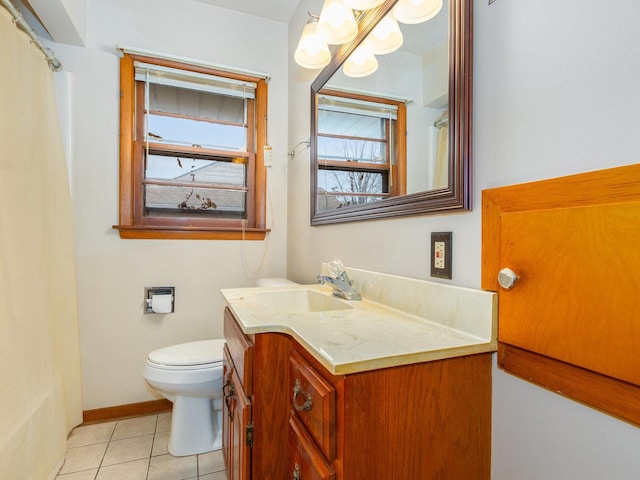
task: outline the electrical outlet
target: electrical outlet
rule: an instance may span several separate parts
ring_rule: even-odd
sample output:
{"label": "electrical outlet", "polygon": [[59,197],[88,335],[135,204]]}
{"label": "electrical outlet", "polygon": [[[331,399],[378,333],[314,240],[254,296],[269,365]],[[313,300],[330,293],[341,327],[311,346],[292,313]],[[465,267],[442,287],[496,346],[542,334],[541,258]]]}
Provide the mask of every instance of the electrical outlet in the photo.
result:
{"label": "electrical outlet", "polygon": [[452,278],[452,232],[431,232],[431,276],[439,278],[450,279]]}

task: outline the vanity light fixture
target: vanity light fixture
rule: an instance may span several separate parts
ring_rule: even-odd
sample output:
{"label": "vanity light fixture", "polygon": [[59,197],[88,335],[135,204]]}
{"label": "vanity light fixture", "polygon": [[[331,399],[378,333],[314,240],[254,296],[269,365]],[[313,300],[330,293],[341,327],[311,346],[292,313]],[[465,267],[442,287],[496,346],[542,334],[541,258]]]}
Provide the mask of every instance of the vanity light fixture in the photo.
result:
{"label": "vanity light fixture", "polygon": [[325,0],[321,12],[318,22],[318,33],[323,36],[327,44],[338,45],[343,44],[351,41],[357,36],[358,29],[353,10],[344,4],[342,0]]}
{"label": "vanity light fixture", "polygon": [[393,13],[395,17],[399,22],[407,24],[415,24],[424,22],[432,18],[439,13],[443,5],[443,0],[399,0],[393,8]]}
{"label": "vanity light fixture", "polygon": [[[319,69],[329,64],[332,57],[327,45],[340,45],[351,41],[357,36],[358,28],[356,17],[361,12],[381,5],[385,0],[324,0],[320,16],[309,14],[312,18],[306,23],[293,58],[302,68]],[[377,70],[378,64],[375,55],[388,54],[398,49],[403,43],[403,36],[398,23],[413,24],[424,22],[436,16],[442,8],[444,0],[399,0],[390,12],[376,26],[367,40],[352,53],[343,66],[343,71],[347,76],[358,77],[369,75]]]}
{"label": "vanity light fixture", "polygon": [[310,69],[317,69],[325,67],[331,61],[331,55],[326,42],[324,38],[317,33],[318,22],[318,18],[312,16],[305,26],[294,55],[295,61],[302,67]]}
{"label": "vanity light fixture", "polygon": [[348,57],[343,66],[343,72],[346,76],[353,77],[363,77],[374,73],[378,68],[378,61],[373,53],[370,45],[366,39],[362,45],[358,46],[350,56]]}

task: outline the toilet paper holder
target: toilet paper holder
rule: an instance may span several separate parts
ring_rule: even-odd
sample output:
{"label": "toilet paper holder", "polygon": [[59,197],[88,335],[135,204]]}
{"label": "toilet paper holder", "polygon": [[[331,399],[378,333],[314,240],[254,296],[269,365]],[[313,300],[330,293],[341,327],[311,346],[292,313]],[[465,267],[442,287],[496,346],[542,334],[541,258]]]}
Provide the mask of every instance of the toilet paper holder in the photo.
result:
{"label": "toilet paper holder", "polygon": [[145,287],[145,293],[144,314],[153,314],[158,313],[153,311],[152,305],[153,295],[171,295],[171,311],[167,313],[174,313],[175,309],[175,287]]}

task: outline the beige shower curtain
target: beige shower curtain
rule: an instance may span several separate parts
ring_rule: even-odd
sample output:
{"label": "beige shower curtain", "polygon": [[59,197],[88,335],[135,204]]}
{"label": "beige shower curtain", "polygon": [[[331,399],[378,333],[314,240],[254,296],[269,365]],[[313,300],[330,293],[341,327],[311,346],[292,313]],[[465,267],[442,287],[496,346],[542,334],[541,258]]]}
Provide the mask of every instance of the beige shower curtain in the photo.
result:
{"label": "beige shower curtain", "polygon": [[55,474],[65,456],[67,432],[82,421],[76,287],[70,199],[65,159],[56,109],[53,76],[43,55],[13,23],[7,10],[0,8],[0,480],[45,480]]}
{"label": "beige shower curtain", "polygon": [[449,180],[448,143],[449,132],[448,129],[448,110],[445,110],[436,122],[437,126],[436,141],[434,177],[433,188],[447,188]]}

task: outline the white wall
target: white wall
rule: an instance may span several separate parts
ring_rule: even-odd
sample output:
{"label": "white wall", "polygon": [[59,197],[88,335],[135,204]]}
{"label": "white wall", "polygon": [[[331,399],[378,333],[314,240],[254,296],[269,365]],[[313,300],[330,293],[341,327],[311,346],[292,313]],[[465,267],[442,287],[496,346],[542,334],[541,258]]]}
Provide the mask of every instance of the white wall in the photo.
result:
{"label": "white wall", "polygon": [[[292,280],[313,282],[320,262],[339,256],[346,265],[413,277],[429,279],[429,237],[431,231],[454,231],[453,284],[480,287],[481,251],[481,193],[482,189],[634,163],[640,160],[640,85],[640,40],[636,24],[640,6],[635,0],[622,0],[612,3],[571,0],[498,0],[490,6],[486,0],[475,1],[474,124],[474,209],[471,213],[365,222],[331,226],[309,227],[309,150],[301,151],[289,165],[288,273]],[[640,478],[640,429],[537,387],[494,369],[493,476],[495,480],[578,480],[605,479],[628,480]],[[290,24],[290,148],[309,136],[308,83],[314,75],[302,72],[291,60],[294,47],[309,10],[318,2],[303,1]]]}
{"label": "white wall", "polygon": [[[220,288],[250,286],[258,276],[285,276],[286,270],[286,155],[287,95],[287,25],[213,7],[199,2],[166,0],[95,0],[88,3],[88,47],[79,48],[58,44],[51,45],[72,77],[72,122],[73,192],[84,403],[85,410],[149,400],[156,398],[145,386],[141,375],[148,351],[174,343],[222,336],[222,312],[225,304],[219,292]],[[269,85],[269,140],[273,147],[273,166],[268,171],[267,223],[272,229],[265,241],[209,241],[121,240],[112,226],[118,223],[118,158],[119,65],[115,50],[116,43],[271,74]],[[167,315],[143,315],[144,286],[176,286],[176,313]]]}

